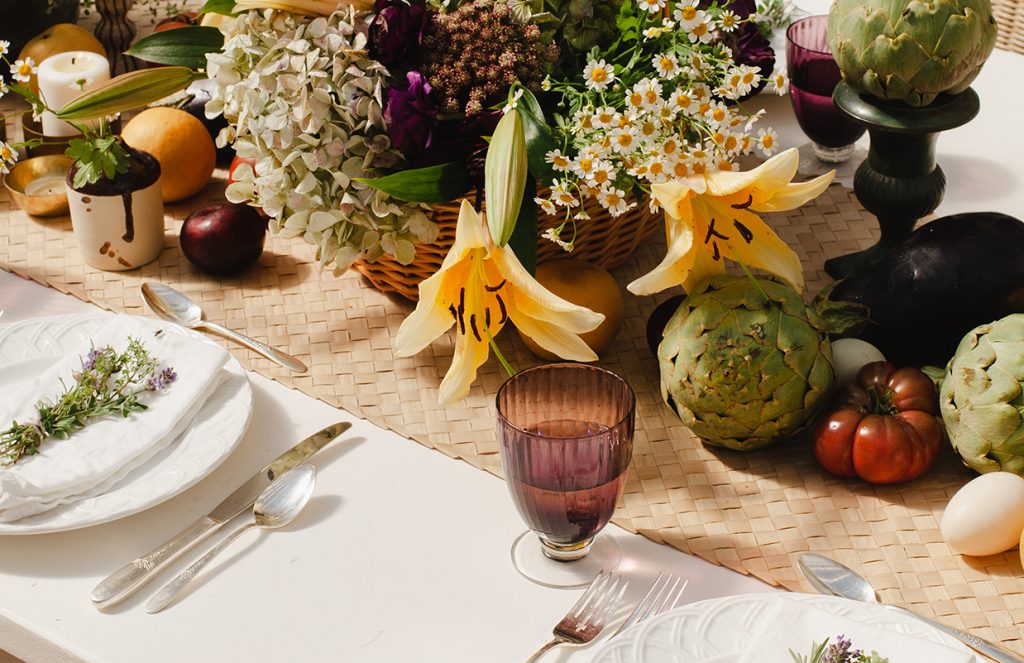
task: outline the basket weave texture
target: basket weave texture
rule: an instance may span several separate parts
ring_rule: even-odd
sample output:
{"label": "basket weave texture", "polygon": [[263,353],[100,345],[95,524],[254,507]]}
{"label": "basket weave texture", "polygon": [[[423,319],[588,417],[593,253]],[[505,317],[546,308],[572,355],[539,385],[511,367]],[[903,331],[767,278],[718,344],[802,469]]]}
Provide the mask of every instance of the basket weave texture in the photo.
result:
{"label": "basket weave texture", "polygon": [[993,14],[998,24],[997,47],[1009,51],[1024,54],[1024,0],[993,0],[992,4]]}
{"label": "basket weave texture", "polygon": [[[605,269],[612,269],[623,264],[652,232],[661,225],[660,215],[652,214],[644,201],[617,217],[613,217],[592,198],[586,201],[585,210],[591,218],[577,222],[577,232],[572,253],[567,253],[555,243],[542,237],[538,237],[538,263],[569,257],[594,264]],[[386,254],[373,262],[357,261],[353,268],[364,276],[379,290],[386,293],[396,293],[412,301],[418,300],[418,284],[438,270],[454,241],[456,223],[459,213],[460,201],[432,207],[431,220],[440,228],[436,242],[417,245],[415,261],[409,265],[403,265],[393,257]],[[561,219],[541,213],[538,220],[538,233],[558,226]],[[473,200],[476,195],[471,192],[466,198]]]}

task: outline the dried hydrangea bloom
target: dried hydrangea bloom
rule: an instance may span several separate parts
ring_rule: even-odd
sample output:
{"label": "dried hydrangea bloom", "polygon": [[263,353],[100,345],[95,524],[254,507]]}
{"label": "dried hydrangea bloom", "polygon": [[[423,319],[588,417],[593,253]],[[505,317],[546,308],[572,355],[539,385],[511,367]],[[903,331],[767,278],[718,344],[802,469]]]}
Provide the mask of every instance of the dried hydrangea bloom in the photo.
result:
{"label": "dried hydrangea bloom", "polygon": [[208,55],[208,74],[218,85],[206,110],[210,117],[222,114],[230,124],[218,137],[218,145],[232,143],[239,156],[256,161],[252,169],[240,169],[240,180],[227,188],[228,200],[258,204],[271,218],[271,230],[289,238],[299,236],[316,246],[320,265],[344,272],[359,256],[372,260],[387,252],[406,264],[414,259],[414,243],[434,241],[438,232],[420,206],[396,200],[355,180],[374,176],[376,170],[403,166],[403,155],[390,144],[383,112],[384,94],[390,77],[386,68],[366,55],[366,28],[372,16],[349,9],[325,18],[305,18],[277,11],[249,11],[220,25],[226,41],[221,52]]}

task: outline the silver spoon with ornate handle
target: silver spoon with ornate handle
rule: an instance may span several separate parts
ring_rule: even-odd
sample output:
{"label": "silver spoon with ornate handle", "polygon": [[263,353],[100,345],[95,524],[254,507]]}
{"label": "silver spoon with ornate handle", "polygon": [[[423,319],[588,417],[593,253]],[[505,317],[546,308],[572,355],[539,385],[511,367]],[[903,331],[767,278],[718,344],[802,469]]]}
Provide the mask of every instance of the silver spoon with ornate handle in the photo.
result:
{"label": "silver spoon with ornate handle", "polygon": [[304,372],[308,370],[305,364],[295,357],[219,324],[204,320],[202,310],[199,305],[180,292],[169,286],[155,282],[147,282],[142,285],[143,298],[152,310],[163,319],[193,329],[205,329],[214,332],[238,343],[258,353],[293,372]]}
{"label": "silver spoon with ornate handle", "polygon": [[180,591],[204,568],[244,532],[253,527],[264,529],[278,528],[288,524],[299,514],[311,496],[316,482],[316,474],[314,466],[306,464],[295,468],[284,475],[265,489],[257,499],[253,509],[254,519],[228,536],[196,562],[187,568],[159,591],[146,605],[146,611],[151,614],[161,611],[170,604]]}
{"label": "silver spoon with ornate handle", "polygon": [[812,586],[821,593],[828,594],[858,601],[878,604],[889,610],[897,611],[910,615],[959,640],[977,652],[999,663],[1024,663],[1023,659],[995,644],[921,615],[899,606],[879,603],[874,589],[867,580],[849,568],[829,558],[812,553],[805,553],[798,558],[798,566]]}

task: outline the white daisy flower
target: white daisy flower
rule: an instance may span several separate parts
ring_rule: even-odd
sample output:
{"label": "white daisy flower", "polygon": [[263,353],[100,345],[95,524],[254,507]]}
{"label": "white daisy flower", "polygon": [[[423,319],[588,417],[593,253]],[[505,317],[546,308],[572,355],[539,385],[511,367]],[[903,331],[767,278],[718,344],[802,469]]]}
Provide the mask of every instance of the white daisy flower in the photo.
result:
{"label": "white daisy flower", "polygon": [[646,179],[652,183],[660,183],[665,181],[669,178],[671,171],[669,164],[664,159],[659,157],[659,158],[650,159],[647,163],[647,170]]}
{"label": "white daisy flower", "polygon": [[644,104],[644,96],[645,88],[641,82],[634,85],[630,90],[626,96],[626,103],[628,108],[633,111],[636,111],[642,108]]}
{"label": "white daisy flower", "polygon": [[618,122],[618,114],[614,108],[608,106],[597,108],[591,118],[591,123],[594,128],[601,129],[609,127]]}
{"label": "white daisy flower", "polygon": [[652,143],[656,138],[659,132],[660,125],[656,120],[648,119],[638,126],[639,138],[645,143]]}
{"label": "white daisy flower", "polygon": [[0,140],[0,173],[5,174],[9,173],[11,167],[17,162],[18,156],[17,152],[6,142]]}
{"label": "white daisy flower", "polygon": [[567,252],[571,252],[573,248],[572,244],[561,239],[556,228],[548,228],[542,233],[542,237],[551,241]]}
{"label": "white daisy flower", "polygon": [[566,156],[562,154],[560,150],[557,149],[552,151],[547,152],[545,156],[545,160],[552,165],[554,170],[562,172],[568,171],[570,167],[570,159]]}
{"label": "white daisy flower", "polygon": [[720,45],[720,49],[719,58],[724,62],[728,64],[733,64],[733,52],[731,48],[724,45]]}
{"label": "white daisy flower", "polygon": [[594,187],[601,187],[613,182],[617,174],[611,162],[604,160],[597,160],[586,182]]}
{"label": "white daisy flower", "polygon": [[679,153],[680,149],[678,141],[674,137],[670,137],[661,144],[660,152],[670,157],[674,157]]}
{"label": "white daisy flower", "polygon": [[623,128],[618,128],[613,131],[611,135],[611,149],[616,152],[622,154],[628,153],[635,149],[637,142],[637,137],[632,127],[627,127]]}
{"label": "white daisy flower", "polygon": [[730,10],[726,9],[719,16],[717,21],[719,29],[730,34],[738,27],[740,20],[736,14]]}
{"label": "white daisy flower", "polygon": [[582,209],[574,215],[573,219],[577,221],[584,221],[592,219],[589,214],[585,209]]}
{"label": "white daisy flower", "polygon": [[777,134],[770,126],[769,128],[760,128],[756,137],[757,147],[767,156],[771,156],[776,146]]}
{"label": "white daisy flower", "polygon": [[702,21],[688,30],[688,38],[691,43],[698,43],[706,44],[711,42],[713,37],[712,27],[709,21],[701,10]]}
{"label": "white daisy flower", "polygon": [[637,0],[637,7],[642,10],[652,14],[656,13],[662,10],[666,4],[666,0]]}
{"label": "white daisy flower", "polygon": [[677,57],[671,53],[664,53],[653,56],[652,65],[661,77],[666,78],[674,78],[679,72],[679,65]]}
{"label": "white daisy flower", "polygon": [[603,91],[616,79],[612,68],[603,59],[599,61],[590,60],[584,70],[584,75],[585,83],[587,87],[596,91]]}
{"label": "white daisy flower", "polygon": [[505,114],[517,108],[519,99],[522,97],[524,91],[522,88],[518,88],[514,94],[511,100],[509,100],[503,108],[502,113]]}
{"label": "white daisy flower", "polygon": [[642,85],[643,97],[644,97],[642,106],[646,109],[651,109],[656,108],[659,102],[663,101],[661,96],[663,89],[661,83],[654,79],[644,79],[638,85],[638,87]]}
{"label": "white daisy flower", "polygon": [[697,8],[696,3],[679,4],[672,15],[679,23],[680,27],[686,30],[691,29],[698,24],[704,21],[705,13]]}
{"label": "white daisy flower", "polygon": [[545,214],[554,216],[557,212],[557,207],[549,198],[535,197],[534,201]]}
{"label": "white daisy flower", "polygon": [[774,70],[769,79],[767,86],[770,90],[781,96],[787,94],[789,86],[789,81],[785,67],[779,66]]}
{"label": "white daisy flower", "polygon": [[572,163],[572,171],[580,177],[587,180],[595,168],[595,166],[599,159],[594,158],[588,154],[581,153]]}
{"label": "white daisy flower", "polygon": [[6,40],[0,40],[0,57],[4,57],[8,54],[10,47],[10,42]]}
{"label": "white daisy flower", "polygon": [[684,160],[676,160],[672,169],[673,176],[677,178],[684,178],[692,175],[688,162]]}
{"label": "white daisy flower", "polygon": [[614,217],[621,215],[633,207],[635,203],[631,204],[626,201],[624,190],[609,187],[603,189],[598,193],[597,198],[598,202]]}
{"label": "white daisy flower", "polygon": [[643,31],[643,35],[646,40],[659,38],[667,32],[669,28],[662,26],[656,26],[647,28]]}
{"label": "white daisy flower", "polygon": [[23,83],[27,83],[31,80],[31,76],[38,72],[38,68],[31,57],[16,60],[10,67],[10,72],[13,79]]}
{"label": "white daisy flower", "polygon": [[550,200],[555,204],[559,206],[571,208],[577,206],[579,202],[573,193],[568,190],[565,181],[556,179],[552,182]]}
{"label": "white daisy flower", "polygon": [[717,101],[711,103],[703,113],[709,122],[716,126],[720,127],[727,124],[731,116],[729,108],[723,102]]}
{"label": "white daisy flower", "polygon": [[683,89],[677,89],[670,99],[670,104],[680,112],[690,114],[695,110],[698,104],[695,96],[691,90]]}
{"label": "white daisy flower", "polygon": [[738,170],[738,164],[733,162],[728,159],[721,159],[716,165],[718,170],[727,172],[734,171]]}

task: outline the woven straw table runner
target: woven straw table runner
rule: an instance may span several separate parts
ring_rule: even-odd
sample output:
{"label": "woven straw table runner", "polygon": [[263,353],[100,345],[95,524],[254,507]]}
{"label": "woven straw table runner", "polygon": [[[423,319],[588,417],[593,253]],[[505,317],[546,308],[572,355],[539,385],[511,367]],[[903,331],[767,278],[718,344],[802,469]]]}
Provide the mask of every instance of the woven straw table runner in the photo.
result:
{"label": "woven straw table runner", "polygon": [[[795,555],[809,550],[829,555],[864,573],[886,599],[1024,651],[1017,626],[1024,622],[1024,581],[1017,551],[974,560],[952,554],[939,535],[939,517],[950,496],[972,476],[950,450],[925,477],[905,485],[884,487],[836,479],[819,468],[805,439],[747,453],[706,449],[660,400],[657,363],[646,346],[645,327],[650,310],[670,295],[640,298],[627,294],[624,327],[599,364],[626,377],[638,395],[634,458],[615,522],[648,538],[791,590],[809,591],[794,567]],[[391,341],[411,306],[375,291],[353,272],[339,278],[319,270],[310,247],[299,241],[271,237],[258,266],[238,278],[216,279],[198,273],[178,249],[177,230],[190,210],[221,198],[224,183],[215,180],[200,196],[167,209],[165,250],[158,261],[130,272],[104,272],[83,265],[67,216],[50,220],[30,217],[0,197],[0,264],[2,268],[113,311],[147,315],[139,285],[154,279],[181,289],[203,306],[208,317],[297,355],[312,368],[307,375],[295,376],[233,345],[225,346],[252,370],[496,475],[501,475],[495,435],[493,397],[504,378],[497,361],[486,363],[468,399],[444,410],[437,405],[437,387],[451,360],[452,341],[445,336],[414,358],[396,359]],[[811,294],[830,281],[821,268],[825,259],[873,244],[877,224],[861,209],[850,191],[834,185],[817,201],[796,211],[767,217],[782,238],[801,254]],[[651,268],[663,256],[663,242],[648,242],[615,275],[623,285]],[[497,339],[512,364],[520,369],[537,363],[511,328]]]}

